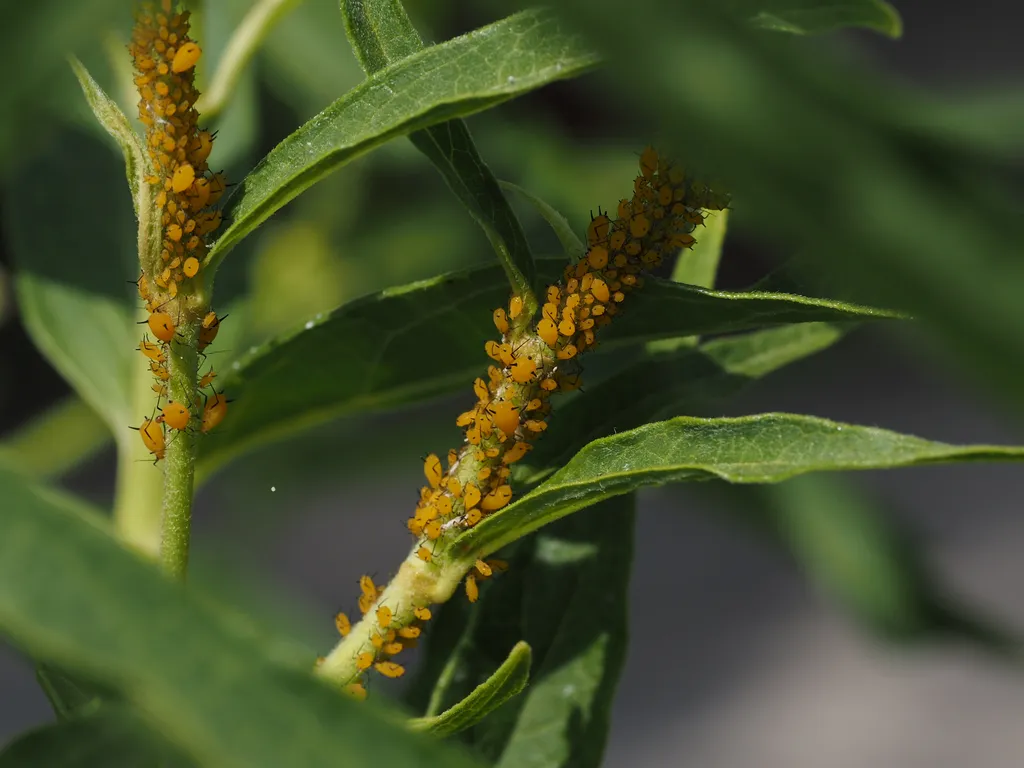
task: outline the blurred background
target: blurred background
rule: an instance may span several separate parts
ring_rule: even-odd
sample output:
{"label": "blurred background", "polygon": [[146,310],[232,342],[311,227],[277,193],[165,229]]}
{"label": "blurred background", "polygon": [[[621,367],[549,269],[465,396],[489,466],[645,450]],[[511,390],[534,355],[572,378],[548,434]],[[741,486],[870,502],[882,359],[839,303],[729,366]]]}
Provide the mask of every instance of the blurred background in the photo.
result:
{"label": "blurred background", "polygon": [[[788,766],[1013,766],[1024,751],[1024,675],[980,652],[951,642],[910,646],[882,639],[826,599],[780,548],[736,520],[736,506],[763,502],[753,496],[697,484],[641,492],[631,593],[632,639],[615,707],[606,766]],[[455,445],[453,419],[467,399],[459,396],[381,416],[347,418],[247,455],[221,471],[201,491],[195,516],[194,543],[198,573],[322,651],[334,643],[333,613],[354,604],[360,573],[387,574],[409,547],[404,522],[421,481],[419,456]],[[218,275],[216,304],[238,317],[226,357],[362,294],[494,259],[487,241],[425,159],[403,138],[347,166],[290,204],[233,254]],[[31,101],[33,110],[5,126],[0,228],[0,439],[10,436],[73,395],[29,340],[10,286],[11,265],[35,259],[66,260],[69,270],[120,253],[126,277],[133,277],[131,213],[120,158],[95,126],[70,72],[61,70]],[[951,442],[1024,443],[1024,429],[919,328],[864,327],[831,349],[762,380],[727,406],[722,415],[788,410],[887,428]],[[840,485],[907,525],[950,595],[1024,633],[1024,565],[1017,544],[1024,539],[1024,475],[1012,466],[972,465],[857,474]],[[591,77],[541,90],[468,120],[482,154],[496,173],[549,201],[582,230],[592,208],[612,205],[630,189],[637,155],[648,140],[643,116],[616,109]],[[346,42],[336,0],[304,0],[271,35],[223,118],[213,161],[237,180],[277,142],[363,78]],[[813,41],[933,91],[971,92],[978,84],[1021,79],[1020,35],[1024,10],[998,1],[898,0],[906,35],[898,42],[865,33],[841,33]],[[27,659],[0,645],[0,742],[52,716]],[[742,199],[737,199],[717,288],[743,289],[783,266],[789,254],[745,226]],[[407,6],[427,41],[443,40],[504,16],[510,9],[494,3],[408,1]],[[112,499],[115,459],[109,443],[61,479],[63,485],[102,506]],[[77,52],[111,94],[119,92],[109,53],[126,42],[127,11]],[[205,33],[210,60],[248,4],[243,0],[212,3]],[[558,243],[534,213],[515,202],[537,253],[558,253]],[[62,239],[46,235],[57,200],[82,217]],[[99,220],[90,199],[119,199],[121,215]],[[86,412],[80,427],[98,445],[108,441]]]}

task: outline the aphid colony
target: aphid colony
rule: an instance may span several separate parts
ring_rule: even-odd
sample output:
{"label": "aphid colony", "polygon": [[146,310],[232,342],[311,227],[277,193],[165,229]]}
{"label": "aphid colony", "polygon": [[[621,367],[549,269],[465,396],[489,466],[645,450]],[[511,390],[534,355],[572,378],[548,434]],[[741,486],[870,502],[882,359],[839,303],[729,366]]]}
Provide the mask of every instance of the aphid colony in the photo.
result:
{"label": "aphid colony", "polygon": [[[597,331],[618,314],[629,292],[643,286],[642,272],[659,266],[664,258],[694,245],[693,229],[704,221],[703,209],[720,210],[728,206],[728,197],[714,192],[703,183],[686,178],[684,171],[661,158],[649,147],[642,154],[632,198],[620,200],[615,220],[599,210],[587,229],[588,251],[578,263],[566,266],[561,283],[548,287],[539,318],[532,326],[520,296],[513,296],[507,307],[494,310],[493,321],[502,338],[487,342],[484,350],[494,362],[473,385],[476,403],[455,420],[465,431],[465,445],[447,453],[446,467],[435,453],[427,456],[423,465],[427,483],[420,491],[418,505],[406,526],[419,540],[415,551],[420,560],[431,564],[438,540],[472,526],[509,504],[513,495],[510,483],[511,466],[525,457],[534,442],[548,427],[551,394],[580,387],[579,355],[597,345]],[[402,674],[402,668],[389,659],[407,645],[390,612],[378,606],[376,632],[371,638],[374,651],[363,650],[355,661],[360,673],[372,666],[389,678]],[[477,561],[465,580],[465,593],[472,603],[479,598],[479,583],[506,565],[500,561]],[[360,609],[367,614],[381,595],[369,577],[363,577]],[[343,614],[338,615],[338,630],[346,636],[351,626]],[[366,694],[360,682],[353,682],[353,693]]]}
{"label": "aphid colony", "polygon": [[[161,261],[144,270],[136,284],[149,316],[146,322],[155,342],[144,336],[138,349],[147,359],[155,379],[153,389],[157,396],[157,412],[137,428],[148,450],[160,461],[166,448],[165,429],[184,430],[190,427],[197,404],[169,402],[161,408],[160,401],[168,397],[169,359],[178,326],[196,312],[194,306],[185,306],[178,298],[180,289],[201,272],[209,237],[221,224],[221,213],[213,209],[226,187],[223,173],[210,174],[207,162],[215,136],[198,128],[198,114],[194,105],[199,95],[194,86],[194,70],[202,54],[198,45],[189,38],[189,12],[174,13],[174,1],[162,0],[158,11],[150,3],[140,6],[129,49],[136,72],[134,81],[139,91],[139,118],[145,128],[148,154],[155,172],[145,180],[156,189],[155,202],[161,213]],[[227,400],[214,390],[197,419],[202,433],[214,428],[226,416]],[[201,354],[217,335],[221,319],[212,311],[199,312],[198,350]],[[216,374],[210,369],[197,381],[199,389],[210,387]]]}

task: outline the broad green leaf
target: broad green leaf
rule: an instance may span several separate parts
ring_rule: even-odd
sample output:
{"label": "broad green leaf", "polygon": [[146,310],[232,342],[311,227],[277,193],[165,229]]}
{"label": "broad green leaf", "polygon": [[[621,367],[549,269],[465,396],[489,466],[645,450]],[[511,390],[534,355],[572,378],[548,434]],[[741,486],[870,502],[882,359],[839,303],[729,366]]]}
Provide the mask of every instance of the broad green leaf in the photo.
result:
{"label": "broad green leaf", "polygon": [[131,711],[120,706],[101,710],[76,719],[37,728],[18,737],[0,752],[0,768],[23,768],[30,766],[65,768],[184,768],[194,765],[146,727]]}
{"label": "broad green leaf", "polygon": [[849,485],[827,475],[810,475],[763,488],[740,489],[738,513],[753,526],[766,531],[791,553],[804,572],[834,601],[868,629],[888,639],[920,642],[950,637],[975,643],[998,653],[1021,653],[1021,642],[961,605],[930,571],[915,540],[890,517],[884,515]]}
{"label": "broad green leaf", "polygon": [[848,27],[868,28],[894,38],[900,37],[902,33],[902,22],[898,12],[891,4],[882,0],[728,0],[720,6],[762,28],[799,34],[810,34],[827,32]]}
{"label": "broad green leaf", "polygon": [[825,419],[791,414],[771,413],[743,417],[710,419],[679,417],[592,441],[542,485],[461,535],[453,545],[462,556],[478,557],[491,552],[544,525],[600,501],[644,486],[686,481],[719,479],[734,483],[774,483],[809,472],[879,469],[968,461],[1019,461],[1024,459],[1023,447],[978,445],[956,446],[875,428],[838,423]]}
{"label": "broad green leaf", "polygon": [[521,692],[527,686],[532,655],[530,647],[526,642],[519,642],[513,648],[505,662],[489,677],[474,689],[467,697],[440,714],[411,720],[408,724],[412,730],[429,732],[439,737],[451,735],[473,726]]}
{"label": "broad green leaf", "polygon": [[29,484],[18,474],[0,468],[0,494],[4,499],[4,514],[0,516],[0,632],[14,644],[39,659],[113,687],[133,705],[149,725],[201,764],[228,768],[360,766],[370,764],[451,766],[471,764],[455,752],[407,731],[394,714],[384,715],[375,703],[355,703],[310,676],[313,654],[251,630],[249,621],[226,606],[171,582],[151,563],[122,548],[82,504],[56,492]]}
{"label": "broad green leaf", "polygon": [[499,181],[500,185],[507,190],[513,191],[520,195],[533,206],[549,225],[561,244],[567,257],[574,263],[579,261],[586,251],[586,247],[576,234],[567,220],[560,212],[540,198],[524,189],[510,182]]}
{"label": "broad green leaf", "polygon": [[[493,266],[443,276],[365,297],[308,322],[302,330],[249,351],[218,379],[234,401],[227,417],[201,449],[201,474],[205,475],[242,450],[342,415],[414,402],[468,386],[487,367],[482,345],[496,333],[489,319],[494,308],[505,304],[510,291],[503,273]],[[685,335],[727,332],[774,324],[895,316],[889,312],[859,306],[783,294],[713,292],[653,279],[631,299],[629,309],[603,334],[600,349],[605,351],[653,339]],[[539,261],[541,274],[554,279],[565,260]],[[444,350],[444,365],[437,365],[439,350]]]}
{"label": "broad green leaf", "polygon": [[[747,225],[794,249],[806,249],[863,300],[903,308],[936,327],[970,370],[999,384],[1017,403],[1024,388],[1024,366],[1006,362],[1024,360],[1024,302],[1020,301],[1019,286],[1024,284],[1024,261],[1017,257],[1024,238],[1020,196],[1005,175],[1005,163],[991,162],[993,152],[982,131],[950,133],[946,124],[931,125],[936,101],[880,76],[837,63],[819,46],[809,47],[735,23],[717,4],[690,0],[674,3],[640,0],[626,14],[614,12],[614,5],[571,0],[565,10],[610,58],[606,88],[622,94],[632,107],[655,112],[670,129],[673,146],[698,152],[702,166],[722,178],[743,203]],[[636,56],[636,39],[645,41],[646,56]],[[679,77],[679,72],[700,72],[701,76]],[[972,123],[985,118],[968,112]]]}
{"label": "broad green leaf", "polygon": [[140,334],[133,322],[130,287],[125,283],[139,274],[135,265],[135,239],[130,192],[124,182],[123,161],[118,157],[98,151],[96,143],[74,133],[65,133],[49,153],[26,165],[7,187],[4,227],[16,266],[15,283],[22,319],[34,343],[84,400],[117,433],[142,415],[130,413],[130,378]]}
{"label": "broad green leaf", "polygon": [[374,74],[285,139],[247,176],[229,200],[224,214],[230,222],[206,258],[214,263],[270,215],[332,170],[389,140],[457,117],[483,110],[550,82],[576,75],[595,65],[596,57],[551,14],[529,10],[450,41],[426,49]]}
{"label": "broad green leaf", "polygon": [[[649,353],[557,409],[548,430],[522,462],[516,478],[526,484],[534,484],[566,463],[589,442],[600,437],[634,428],[648,422],[680,415],[700,415],[752,382],[778,369],[829,347],[843,336],[843,328],[823,323],[807,323],[760,331],[707,342],[699,348],[666,353]],[[635,386],[638,381],[646,382],[642,389]]]}
{"label": "broad green leaf", "polygon": [[[534,650],[534,670],[530,685],[521,694],[460,738],[497,765],[592,768],[599,765],[607,734],[609,712],[625,655],[628,630],[628,585],[632,559],[634,514],[633,496],[625,496],[598,504],[587,516],[566,518],[516,544],[510,556],[511,569],[483,586],[480,601],[469,609],[473,617],[467,623],[463,606],[454,601],[445,605],[428,649],[427,672],[437,657],[448,656],[448,665],[433,694],[447,702],[485,676],[499,653],[518,637],[524,637]],[[452,624],[466,630],[457,644],[435,642]]]}

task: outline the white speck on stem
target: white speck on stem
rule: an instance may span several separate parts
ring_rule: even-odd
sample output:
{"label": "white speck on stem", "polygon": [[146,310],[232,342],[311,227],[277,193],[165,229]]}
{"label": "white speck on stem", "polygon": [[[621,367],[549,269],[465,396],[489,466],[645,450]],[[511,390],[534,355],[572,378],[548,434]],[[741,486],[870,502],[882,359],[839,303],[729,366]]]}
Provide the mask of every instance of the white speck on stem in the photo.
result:
{"label": "white speck on stem", "polygon": [[271,492],[276,492],[276,486],[271,486],[270,488]]}
{"label": "white speck on stem", "polygon": [[571,696],[575,693],[575,686],[571,684],[563,686],[562,693],[563,697],[567,698]]}
{"label": "white speck on stem", "polygon": [[507,80],[508,84],[513,85],[516,81],[516,80],[515,76],[511,75],[507,77]]}
{"label": "white speck on stem", "polygon": [[316,323],[312,320],[306,322],[304,327],[307,331],[313,328],[315,324]]}

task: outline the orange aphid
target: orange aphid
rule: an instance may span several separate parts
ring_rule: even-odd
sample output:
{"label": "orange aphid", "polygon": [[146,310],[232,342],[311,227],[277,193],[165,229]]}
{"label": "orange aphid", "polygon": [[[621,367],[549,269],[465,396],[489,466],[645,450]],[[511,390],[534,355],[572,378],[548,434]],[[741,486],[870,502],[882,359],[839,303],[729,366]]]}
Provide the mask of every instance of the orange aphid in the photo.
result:
{"label": "orange aphid", "polygon": [[228,402],[222,393],[215,393],[212,398],[208,398],[204,406],[201,422],[201,431],[206,434],[220,424],[226,416]]}
{"label": "orange aphid", "polygon": [[390,678],[397,678],[402,676],[405,672],[404,667],[394,662],[388,661],[385,661],[374,664],[374,668],[383,675]]}
{"label": "orange aphid", "polygon": [[467,597],[471,603],[475,603],[478,599],[479,595],[479,590],[476,579],[473,575],[467,575],[465,582],[465,589]]}
{"label": "orange aphid", "polygon": [[171,71],[177,74],[179,74],[195,66],[201,57],[201,49],[195,42],[187,42],[178,49],[173,58],[171,65]]}
{"label": "orange aphid", "polygon": [[345,613],[339,612],[335,617],[335,624],[339,634],[343,637],[347,636],[351,630],[351,622]]}
{"label": "orange aphid", "polygon": [[429,454],[426,458],[424,464],[424,473],[432,488],[438,488],[440,484],[442,476],[442,467],[439,457],[435,454]]}
{"label": "orange aphid", "polygon": [[373,664],[374,656],[372,652],[366,651],[368,652],[363,652],[357,655],[356,660],[356,666],[358,670],[363,671],[369,668]]}
{"label": "orange aphid", "polygon": [[161,410],[161,415],[157,420],[161,420],[171,428],[179,431],[186,429],[191,418],[191,414],[188,408],[181,404],[176,402],[171,402]]}
{"label": "orange aphid", "polygon": [[175,325],[172,317],[168,313],[162,312],[154,312],[149,315],[147,323],[154,336],[163,342],[168,343],[173,339],[175,332]]}
{"label": "orange aphid", "polygon": [[365,700],[367,696],[367,689],[359,682],[354,682],[348,684],[345,688],[346,693],[353,698],[360,701]]}
{"label": "orange aphid", "polygon": [[380,606],[376,612],[377,620],[380,626],[385,629],[390,625],[393,614],[391,608],[384,606]]}
{"label": "orange aphid", "polygon": [[147,420],[143,421],[139,428],[140,436],[147,449],[158,460],[163,459],[165,451],[165,440],[163,431],[160,424],[154,420]]}
{"label": "orange aphid", "polygon": [[432,615],[430,609],[426,607],[416,607],[413,612],[416,618],[422,621],[426,621],[430,620]]}

